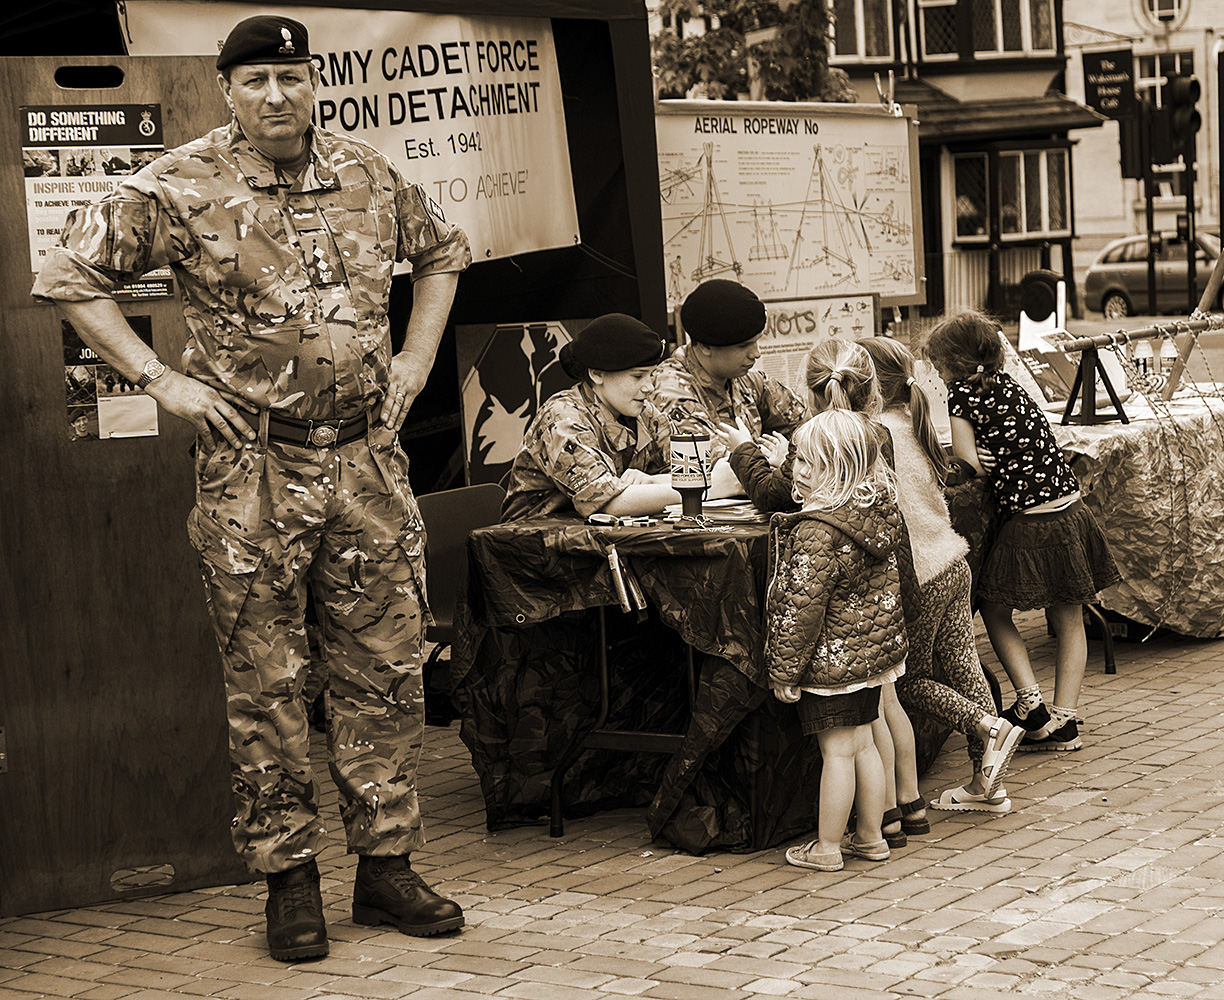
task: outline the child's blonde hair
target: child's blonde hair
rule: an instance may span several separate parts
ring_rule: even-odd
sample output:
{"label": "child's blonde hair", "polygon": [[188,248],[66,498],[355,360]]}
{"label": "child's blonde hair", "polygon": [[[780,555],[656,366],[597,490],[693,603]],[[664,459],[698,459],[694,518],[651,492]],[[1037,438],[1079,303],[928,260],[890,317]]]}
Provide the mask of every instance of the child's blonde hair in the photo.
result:
{"label": "child's blonde hair", "polygon": [[967,381],[981,389],[989,388],[993,382],[995,374],[1004,368],[1004,348],[999,325],[985,314],[972,310],[966,310],[943,319],[932,328],[926,338],[922,351],[923,355],[937,365],[947,378]]}
{"label": "child's blonde hair", "polygon": [[795,447],[794,478],[796,498],[804,507],[832,510],[847,505],[868,506],[883,494],[895,499],[895,479],[881,453],[881,435],[867,417],[860,413],[843,409],[828,409],[816,415],[797,428],[791,437]]}
{"label": "child's blonde hair", "polygon": [[857,342],[831,339],[817,343],[809,353],[805,374],[805,381],[815,398],[817,405],[861,412],[873,415],[880,411],[880,398],[876,384],[874,367],[870,356]]}
{"label": "child's blonde hair", "polygon": [[877,384],[884,408],[895,407],[908,407],[915,437],[930,461],[938,481],[942,485],[945,481],[949,465],[947,454],[940,442],[930,417],[930,404],[926,394],[916,380],[913,354],[901,343],[886,337],[872,337],[859,342],[871,357],[874,364]]}

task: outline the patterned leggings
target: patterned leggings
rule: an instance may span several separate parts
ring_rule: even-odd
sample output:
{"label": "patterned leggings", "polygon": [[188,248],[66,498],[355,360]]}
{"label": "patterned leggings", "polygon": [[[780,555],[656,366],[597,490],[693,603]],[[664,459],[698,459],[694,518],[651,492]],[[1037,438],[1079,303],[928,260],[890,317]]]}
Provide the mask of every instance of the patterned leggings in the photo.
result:
{"label": "patterned leggings", "polygon": [[994,716],[995,706],[976,651],[970,601],[971,571],[962,557],[946,570],[922,586],[920,593],[921,612],[917,622],[907,622],[909,645],[905,674],[896,683],[896,692],[904,708],[923,712],[966,736],[969,756],[976,770],[981,764],[984,748],[975,728],[983,715]]}

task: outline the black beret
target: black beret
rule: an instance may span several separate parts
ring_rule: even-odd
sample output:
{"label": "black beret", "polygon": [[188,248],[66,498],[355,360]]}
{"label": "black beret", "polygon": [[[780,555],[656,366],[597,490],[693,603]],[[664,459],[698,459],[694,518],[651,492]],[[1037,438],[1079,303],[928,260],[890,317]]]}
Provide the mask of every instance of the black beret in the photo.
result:
{"label": "black beret", "polygon": [[560,357],[563,368],[574,377],[580,377],[581,369],[616,372],[639,367],[652,366],[662,359],[666,345],[657,333],[639,320],[625,314],[612,313],[598,317],[586,326],[573,340],[562,347]]}
{"label": "black beret", "polygon": [[726,346],[743,343],[760,335],[766,326],[766,307],[751,290],[735,281],[724,279],[711,279],[701,284],[689,294],[682,305],[680,314],[682,326],[691,340],[712,346]]}
{"label": "black beret", "polygon": [[223,71],[238,64],[290,63],[310,60],[308,35],[306,27],[298,21],[279,15],[256,15],[243,20],[233,27],[223,45],[216,63],[217,71]]}

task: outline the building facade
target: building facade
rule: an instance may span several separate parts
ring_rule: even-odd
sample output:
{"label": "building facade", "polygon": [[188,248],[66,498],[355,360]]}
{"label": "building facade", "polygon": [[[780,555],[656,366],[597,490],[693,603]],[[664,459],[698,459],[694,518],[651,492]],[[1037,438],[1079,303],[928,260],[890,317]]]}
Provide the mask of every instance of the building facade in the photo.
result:
{"label": "building facade", "polygon": [[[1176,74],[1194,74],[1203,89],[1197,106],[1203,123],[1195,142],[1196,169],[1191,201],[1197,230],[1221,231],[1219,95],[1220,91],[1219,56],[1224,47],[1224,0],[1064,0],[1065,40],[1068,59],[1066,79],[1069,96],[1085,98],[1084,58],[1104,52],[1129,52],[1133,58],[1134,90],[1158,108],[1167,103],[1169,77]],[[1116,237],[1147,232],[1145,192],[1141,180],[1124,177],[1120,162],[1121,127],[1112,120],[1101,129],[1083,133],[1074,153],[1077,241],[1074,252],[1078,279],[1104,245]],[[1176,162],[1154,166],[1154,229],[1176,233],[1178,216],[1188,212],[1185,164]]]}
{"label": "building facade", "polygon": [[[895,101],[916,107],[919,129],[927,304],[920,311],[928,316],[962,308],[982,308],[1006,318],[1018,312],[1018,284],[1024,273],[1040,268],[1071,272],[1076,228],[1073,145],[1081,130],[1097,131],[1105,119],[1065,96],[1066,55],[1063,44],[1063,0],[830,0],[834,21],[829,64],[845,69],[863,101],[879,101],[876,77],[895,79]],[[1070,306],[1076,308],[1074,289],[1069,289]]]}

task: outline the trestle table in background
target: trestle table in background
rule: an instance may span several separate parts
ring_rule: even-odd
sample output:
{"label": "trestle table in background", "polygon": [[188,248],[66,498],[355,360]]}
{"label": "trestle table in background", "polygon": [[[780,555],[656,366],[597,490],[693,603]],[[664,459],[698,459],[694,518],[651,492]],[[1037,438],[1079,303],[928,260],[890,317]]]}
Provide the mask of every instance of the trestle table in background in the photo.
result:
{"label": "trestle table in background", "polygon": [[1099,605],[1142,624],[1165,627],[1191,637],[1212,638],[1224,635],[1224,461],[1224,399],[1206,394],[1202,385],[1181,390],[1172,401],[1146,401],[1134,394],[1123,405],[1130,423],[1115,421],[1091,425],[1060,424],[1056,415],[1050,420],[1060,445],[1069,453],[1086,500],[1106,535],[1124,581],[1100,594]]}

